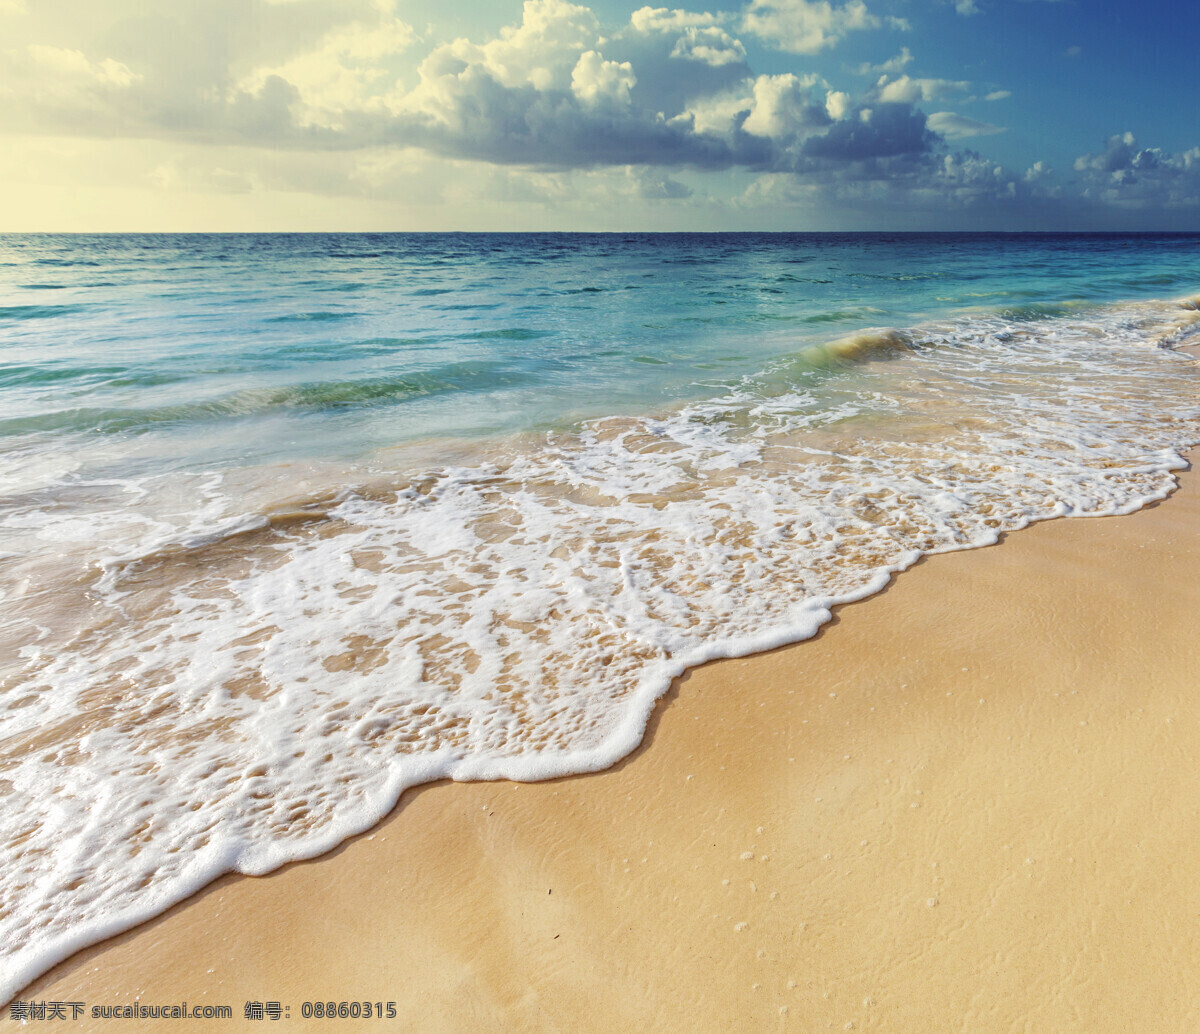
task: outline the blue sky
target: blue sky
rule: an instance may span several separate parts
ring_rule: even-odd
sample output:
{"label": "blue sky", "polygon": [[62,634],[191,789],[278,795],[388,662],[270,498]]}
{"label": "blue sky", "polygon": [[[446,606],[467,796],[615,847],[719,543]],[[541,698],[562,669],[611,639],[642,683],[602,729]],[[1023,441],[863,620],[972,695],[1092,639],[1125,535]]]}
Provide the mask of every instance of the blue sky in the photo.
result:
{"label": "blue sky", "polygon": [[1200,226],[1200,60],[1196,52],[1200,7],[1173,0],[758,0],[670,9],[604,0],[488,0],[0,0],[0,230],[511,229],[1194,229]]}

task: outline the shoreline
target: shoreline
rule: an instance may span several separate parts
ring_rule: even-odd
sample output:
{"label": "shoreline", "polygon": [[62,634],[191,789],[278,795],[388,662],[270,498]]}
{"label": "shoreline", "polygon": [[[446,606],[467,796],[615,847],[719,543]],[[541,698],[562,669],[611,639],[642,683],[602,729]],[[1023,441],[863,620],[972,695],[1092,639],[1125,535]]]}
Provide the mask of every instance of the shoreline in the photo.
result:
{"label": "shoreline", "polygon": [[[1041,521],[993,546],[925,558],[806,641],[749,657],[711,662],[683,674],[656,706],[640,747],[608,771],[535,783],[433,783],[408,791],[384,822],[315,860],[290,864],[265,877],[225,876],[156,919],[71,956],[17,995],[17,1000],[229,1003],[239,1024],[244,1000],[278,1000],[294,1007],[307,1000],[396,1001],[400,1019],[378,1029],[545,1029],[697,1029],[697,1016],[711,1016],[714,1029],[771,1028],[939,1029],[971,1020],[973,1030],[1010,1030],[1014,1002],[1055,1030],[1120,1029],[1111,999],[1093,1013],[1074,998],[1063,1016],[1003,979],[1018,972],[1045,992],[1055,936],[1081,971],[1090,944],[1055,903],[1082,878],[1092,931],[1137,870],[1102,849],[1113,827],[1097,803],[1122,797],[1100,756],[1124,763],[1123,781],[1142,785],[1173,816],[1170,888],[1190,900],[1200,867],[1188,857],[1200,818],[1171,787],[1187,785],[1199,710],[1182,690],[1200,650],[1185,621],[1198,599],[1200,487],[1189,469],[1171,497],[1124,517]],[[1200,998],[1181,1001],[1200,956],[1197,935],[1179,927],[1169,951],[1140,975],[1144,992],[1123,994],[1132,1020],[1174,994],[1183,1019],[1198,1016]],[[940,979],[962,965],[964,939],[977,947],[966,959],[991,960],[995,971],[968,970],[959,996]],[[1033,801],[1003,838],[980,836],[1015,797]],[[1149,817],[1128,785],[1118,818],[1127,826]],[[1182,605],[1166,615],[1158,604],[1166,577]],[[1146,695],[1146,699],[1097,695],[1096,685]],[[1129,716],[1168,709],[1159,727]],[[1072,824],[1081,832],[1066,855],[1059,840]],[[1137,891],[1159,903],[1153,881],[1138,880]],[[1166,746],[1177,756],[1175,769],[1156,764]],[[1008,764],[1015,736],[1027,765]],[[932,655],[913,648],[922,635],[937,645]],[[1035,908],[1018,908],[1024,879]],[[1072,765],[1064,745],[1093,762]],[[1143,840],[1120,844],[1145,856]],[[1139,665],[1156,681],[1139,687]],[[1125,643],[1125,618],[1139,634]]]}

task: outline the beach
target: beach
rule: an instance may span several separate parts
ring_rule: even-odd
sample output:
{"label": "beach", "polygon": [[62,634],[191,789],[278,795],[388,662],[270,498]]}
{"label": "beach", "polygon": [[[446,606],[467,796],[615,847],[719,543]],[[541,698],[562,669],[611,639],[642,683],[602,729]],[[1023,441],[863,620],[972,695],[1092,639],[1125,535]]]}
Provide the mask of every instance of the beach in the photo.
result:
{"label": "beach", "polygon": [[[607,772],[537,783],[439,783],[407,792],[388,819],[324,857],[257,878],[226,876],[156,920],[74,956],[17,995],[19,1000],[232,1006],[233,1018],[214,1027],[260,1029],[269,1021],[244,1020],[246,1003],[281,1003],[292,1029],[664,1031],[772,1030],[1191,1031],[1200,1023],[1200,939],[1194,919],[1200,906],[1197,671],[1200,666],[1200,484],[1189,470],[1173,497],[1125,517],[1049,520],[1007,536],[997,546],[926,558],[873,598],[842,607],[815,639],[761,655],[712,663],[683,675],[656,708],[642,746]],[[395,1019],[303,1019],[305,1002],[396,1002]],[[146,1020],[137,1029],[177,1030],[177,1020]]]}
{"label": "beach", "polygon": [[414,1029],[670,1029],[1078,1027],[1176,1009],[1191,960],[1174,914],[1187,909],[1188,747],[1195,508],[1184,454],[1200,440],[1198,254],[1190,237],[943,235],[304,235],[0,238],[0,398],[0,693],[0,998],[13,1018],[123,1019],[165,1029],[183,1019]]}
{"label": "beach", "polygon": [[0,1020],[78,1029],[507,1032],[889,1031],[910,1034],[1200,1033],[1200,730],[1195,696],[1200,668],[1200,143],[1180,101],[1194,94],[1200,5],[1140,5],[1136,20],[1055,3],[758,0],[694,10],[550,0],[478,4],[385,0],[213,3],[0,0],[0,136],[0,534]]}

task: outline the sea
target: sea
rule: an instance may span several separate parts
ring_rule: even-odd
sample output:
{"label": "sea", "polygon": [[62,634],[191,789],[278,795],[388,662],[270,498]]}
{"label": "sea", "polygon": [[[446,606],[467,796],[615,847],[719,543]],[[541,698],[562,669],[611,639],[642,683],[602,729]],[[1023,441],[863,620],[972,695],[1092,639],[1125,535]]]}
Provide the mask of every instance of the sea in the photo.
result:
{"label": "sea", "polygon": [[1200,441],[1200,362],[1178,349],[1200,341],[1200,234],[1148,235],[628,234],[3,235],[0,244],[0,1002],[70,953],[159,913],[229,870],[255,874],[323,853],[387,815],[406,788],[440,778],[533,780],[607,768],[638,745],[654,703],[688,666],[811,638],[837,605],[869,596],[924,555],[985,546],[1035,520],[1127,514],[1172,492],[1184,449]]}

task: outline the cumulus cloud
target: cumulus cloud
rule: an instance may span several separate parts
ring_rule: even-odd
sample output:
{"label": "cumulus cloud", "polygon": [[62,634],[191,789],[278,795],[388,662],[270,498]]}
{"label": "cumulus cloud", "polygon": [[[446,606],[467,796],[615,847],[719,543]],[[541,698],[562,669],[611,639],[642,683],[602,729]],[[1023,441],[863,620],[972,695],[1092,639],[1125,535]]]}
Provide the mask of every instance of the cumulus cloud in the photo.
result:
{"label": "cumulus cloud", "polygon": [[831,121],[824,102],[815,100],[811,90],[813,82],[789,73],[775,76],[761,76],[754,82],[752,103],[741,126],[744,131],[756,136],[787,140],[792,140],[805,135],[814,128],[828,125]]}
{"label": "cumulus cloud", "polygon": [[572,93],[581,101],[594,105],[607,102],[621,106],[628,106],[630,102],[630,91],[637,81],[630,63],[605,60],[598,52],[589,50],[581,55],[572,73],[571,82]]}
{"label": "cumulus cloud", "polygon": [[[32,27],[33,36],[14,52],[27,70],[40,70],[38,92],[6,85],[0,121],[69,133],[155,137],[208,146],[252,146],[293,152],[376,152],[395,147],[421,149],[447,160],[582,171],[626,166],[644,169],[744,169],[810,175],[847,163],[882,162],[935,150],[942,143],[910,101],[875,95],[868,109],[813,74],[754,75],[746,63],[746,47],[728,31],[727,15],[643,6],[624,26],[604,34],[592,9],[569,0],[524,0],[520,20],[481,40],[459,38],[423,48],[415,28],[397,16],[396,0],[215,0],[199,7],[162,6],[162,24],[95,33],[112,51],[62,46],[44,21]],[[776,41],[790,47],[822,46],[839,33],[882,23],[858,0],[839,6],[795,0],[757,1],[745,14],[793,33]],[[247,181],[221,163],[186,177],[169,162],[159,162],[153,182],[241,189]],[[668,176],[651,189],[666,199],[684,194]],[[60,0],[76,6],[81,20],[106,25],[82,0]],[[127,14],[146,0],[110,0]],[[914,98],[936,92],[934,86],[906,88]],[[220,32],[220,17],[228,17],[237,31]],[[5,76],[2,82],[19,84],[30,76]],[[278,23],[291,27],[274,35],[265,31]]]}
{"label": "cumulus cloud", "polygon": [[838,205],[869,206],[877,210],[922,210],[967,209],[980,206],[1010,205],[1017,200],[1028,200],[1029,192],[1000,165],[970,151],[939,156],[925,155],[889,167],[886,174],[880,174],[877,166],[863,166],[859,175],[831,175],[802,178],[769,172],[757,178],[741,197],[741,204],[752,207],[767,205]]}
{"label": "cumulus cloud", "polygon": [[870,107],[861,107],[832,124],[826,133],[806,139],[803,150],[805,156],[822,164],[858,163],[903,157],[913,157],[931,153],[939,142],[927,126],[925,115],[905,103],[881,103]]}
{"label": "cumulus cloud", "polygon": [[1141,208],[1152,206],[1175,208],[1200,206],[1200,146],[1176,153],[1166,152],[1157,147],[1140,148],[1131,132],[1109,137],[1104,152],[1082,155],[1074,161],[1074,170],[1082,175],[1083,197],[1120,207]]}
{"label": "cumulus cloud", "polygon": [[636,31],[645,33],[684,30],[690,28],[705,28],[717,25],[722,19],[715,14],[692,12],[681,9],[653,8],[646,6],[631,14],[631,24]]}
{"label": "cumulus cloud", "polygon": [[1137,163],[1140,153],[1136,147],[1136,140],[1132,132],[1111,136],[1108,140],[1104,152],[1097,154],[1086,154],[1076,159],[1074,165],[1076,171],[1102,173],[1122,172],[1131,168]]}
{"label": "cumulus cloud", "polygon": [[959,204],[971,204],[985,200],[1016,199],[1020,189],[1017,182],[1003,166],[975,152],[965,151],[944,157],[929,185],[941,196]]}
{"label": "cumulus cloud", "polygon": [[1023,178],[1026,182],[1031,183],[1039,182],[1048,178],[1053,174],[1053,169],[1044,162],[1039,160],[1032,165],[1025,173]]}
{"label": "cumulus cloud", "polygon": [[[633,29],[631,37],[601,41],[597,21],[590,10],[561,0],[526,0],[521,25],[506,27],[497,38],[481,45],[462,38],[434,49],[418,68],[419,84],[398,103],[395,120],[378,128],[387,136],[447,155],[499,162],[587,167],[622,164],[688,164],[700,167],[727,167],[747,157],[737,141],[697,133],[689,121],[670,118],[681,111],[683,100],[655,90],[677,66],[690,72],[693,88],[724,82],[722,70],[701,62],[670,57],[676,44],[690,26],[652,10],[639,21],[649,32]],[[674,100],[673,110],[656,106]]]}
{"label": "cumulus cloud", "polygon": [[700,62],[717,68],[730,65],[744,65],[746,54],[744,45],[719,25],[726,16],[675,9],[643,7],[632,14],[628,31],[616,34],[613,41],[619,46],[629,46],[639,40],[644,44],[650,40],[650,59],[661,58],[665,43],[667,55],[673,59]]}
{"label": "cumulus cloud", "polygon": [[[837,7],[827,0],[750,0],[742,18],[742,30],[757,36],[765,42],[787,52],[801,54],[814,54],[834,45],[851,31],[880,28],[885,21],[870,12],[862,0],[850,0]],[[899,19],[888,19],[894,28],[906,25]]]}
{"label": "cumulus cloud", "polygon": [[[940,142],[910,102],[875,96],[868,111],[812,74],[753,75],[746,62],[746,49],[714,13],[647,7],[635,11],[626,26],[604,35],[592,9],[568,0],[524,0],[520,20],[479,41],[461,37],[427,48],[412,73],[419,39],[413,26],[397,17],[395,0],[275,0],[210,0],[243,13],[240,26],[260,29],[285,10],[298,18],[285,46],[228,40],[220,50],[206,8],[163,7],[175,17],[201,17],[191,32],[161,32],[160,49],[141,48],[111,32],[112,54],[32,40],[19,54],[58,91],[8,95],[0,120],[23,112],[27,124],[101,135],[115,132],[211,145],[251,145],[300,152],[417,148],[449,160],[472,160],[500,165],[587,170],[607,167],[784,170],[803,175],[844,162],[876,161],[936,148]],[[834,33],[877,23],[859,0],[840,7],[786,1],[750,10],[760,18],[789,16],[791,29]],[[190,83],[176,75],[173,46],[187,35],[202,52],[207,38],[218,51],[179,59],[189,69]],[[242,184],[221,165],[188,182]],[[161,163],[157,183],[184,182]],[[111,0],[133,11],[142,0]],[[680,189],[667,185],[663,197],[680,196]]]}
{"label": "cumulus cloud", "polygon": [[971,137],[997,134],[1005,131],[1006,128],[951,112],[938,112],[929,115],[927,121],[930,128],[943,137],[950,140]]}
{"label": "cumulus cloud", "polygon": [[661,114],[668,119],[682,112],[692,100],[712,96],[734,88],[751,76],[744,45],[717,24],[717,17],[710,14],[660,8],[644,8],[634,13],[627,25],[595,44],[607,59],[630,63],[638,82],[630,91],[633,108]]}
{"label": "cumulus cloud", "polygon": [[671,51],[671,57],[703,62],[715,67],[744,63],[747,55],[744,45],[721,28],[715,27],[698,28],[694,26],[686,26],[676,41]]}
{"label": "cumulus cloud", "polygon": [[590,9],[561,0],[525,0],[521,24],[514,26],[505,26],[498,37],[482,45],[459,39],[435,48],[421,65],[420,72],[423,83],[470,71],[485,75],[501,86],[512,88],[530,86],[539,91],[568,90],[575,65],[583,52],[594,48],[598,41],[598,21]]}
{"label": "cumulus cloud", "polygon": [[377,20],[353,22],[330,30],[311,49],[296,55],[281,63],[257,68],[239,83],[239,89],[251,93],[260,93],[268,79],[277,77],[295,86],[302,108],[298,116],[303,124],[338,127],[344,124],[339,113],[378,105],[385,109],[395,94],[396,75],[392,63],[395,57],[408,50],[417,39],[412,26],[387,13]]}
{"label": "cumulus cloud", "polygon": [[[114,182],[144,184],[154,195],[205,196],[216,206],[244,194],[344,198],[345,208],[426,203],[477,214],[495,200],[572,212],[631,211],[658,213],[725,204],[704,195],[712,186],[724,196],[750,182],[738,205],[839,205],[853,213],[960,211],[983,226],[983,213],[1025,213],[1064,225],[1179,225],[1178,210],[1200,211],[1200,147],[1174,152],[1140,145],[1130,133],[1116,136],[1075,161],[1070,182],[1040,161],[1013,171],[957,143],[1002,132],[1004,127],[953,111],[972,99],[970,82],[912,75],[913,56],[906,46],[884,62],[843,66],[842,71],[871,77],[848,89],[811,72],[812,62],[773,56],[769,75],[751,68],[745,39],[797,54],[822,53],[857,31],[902,27],[877,0],[739,0],[740,12],[643,6],[621,24],[603,24],[585,0],[512,0],[510,25],[469,38],[425,40],[395,0],[48,0],[0,0],[0,132],[7,133],[0,161],[19,138],[25,154],[60,140],[96,152],[136,137]],[[79,182],[101,181],[81,159],[72,173]],[[1003,101],[1011,91],[983,87],[980,100]]]}
{"label": "cumulus cloud", "polygon": [[[11,95],[8,112],[25,107],[71,132],[157,137],[226,149],[252,145],[282,157],[247,174],[223,158],[207,164],[157,160],[149,180],[162,189],[230,193],[295,182],[295,189],[370,198],[410,176],[383,155],[425,153],[438,168],[474,168],[496,196],[559,202],[585,196],[669,201],[691,198],[693,172],[735,170],[759,176],[764,186],[789,181],[796,192],[820,187],[875,196],[1004,196],[993,165],[969,153],[947,156],[945,140],[1000,132],[1000,127],[943,110],[927,117],[917,106],[967,92],[968,82],[908,76],[909,48],[881,64],[862,67],[879,78],[863,95],[840,90],[812,73],[754,74],[736,32],[751,32],[780,49],[809,54],[827,48],[849,32],[887,25],[860,0],[751,0],[738,23],[720,13],[648,6],[635,11],[625,25],[603,28],[591,8],[568,0],[524,0],[519,19],[486,37],[425,44],[391,0],[207,0],[252,37],[283,11],[297,18],[285,40],[246,41],[213,35],[207,7],[162,7],[173,18],[201,18],[190,37],[203,52],[190,58],[191,79],[171,70],[174,42],[146,50],[110,32],[111,49],[68,47],[51,35],[24,41],[21,60],[70,93],[55,97]],[[147,0],[110,0],[130,12]]]}
{"label": "cumulus cloud", "polygon": [[[436,49],[419,67],[420,83],[404,98],[390,131],[398,139],[448,156],[502,163],[587,168],[626,165],[705,169],[746,168],[809,175],[847,164],[881,163],[933,152],[942,142],[910,100],[877,96],[864,108],[814,75],[751,75],[744,62],[744,48],[705,15],[661,8],[641,8],[624,31],[601,38],[596,24],[583,9],[562,0],[527,0],[523,25],[504,29],[496,40],[479,45],[463,39]],[[915,99],[965,84],[903,78],[903,89]],[[711,39],[735,55],[735,60],[697,60],[694,44]],[[539,46],[547,37],[558,41],[552,49]],[[572,54],[573,64],[561,62],[564,50]],[[520,42],[520,59],[509,48]]]}
{"label": "cumulus cloud", "polygon": [[830,90],[826,95],[826,109],[831,119],[836,121],[846,117],[852,106],[851,98],[846,92]]}
{"label": "cumulus cloud", "polygon": [[880,100],[886,102],[914,104],[923,101],[937,100],[957,93],[964,93],[970,90],[971,84],[965,81],[955,81],[937,78],[912,78],[905,74],[893,79],[883,76],[877,81],[873,94]]}

